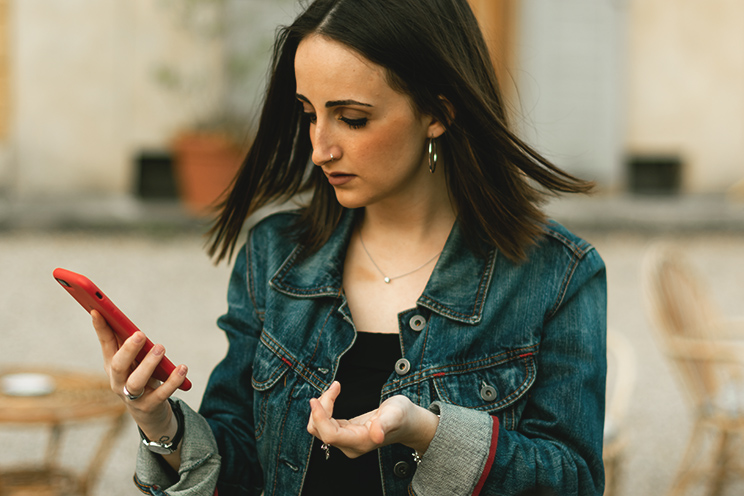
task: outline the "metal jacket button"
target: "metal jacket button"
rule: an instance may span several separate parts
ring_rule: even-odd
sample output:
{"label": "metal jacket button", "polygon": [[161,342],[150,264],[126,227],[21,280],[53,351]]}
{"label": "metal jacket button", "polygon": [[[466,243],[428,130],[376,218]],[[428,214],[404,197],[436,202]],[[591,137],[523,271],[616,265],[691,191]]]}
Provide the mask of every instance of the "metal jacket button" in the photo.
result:
{"label": "metal jacket button", "polygon": [[395,476],[402,479],[408,477],[410,474],[411,470],[410,464],[404,461],[400,461],[395,464],[393,471]]}
{"label": "metal jacket button", "polygon": [[403,358],[401,358],[396,362],[395,366],[395,370],[397,374],[402,376],[406,374],[410,371],[411,367],[410,363],[407,359]]}
{"label": "metal jacket button", "polygon": [[420,331],[424,329],[426,325],[427,321],[423,316],[419,315],[415,315],[409,320],[409,324],[412,330],[416,331]]}
{"label": "metal jacket button", "polygon": [[484,383],[481,388],[480,393],[481,398],[485,401],[490,402],[496,400],[498,394],[495,388],[491,386]]}

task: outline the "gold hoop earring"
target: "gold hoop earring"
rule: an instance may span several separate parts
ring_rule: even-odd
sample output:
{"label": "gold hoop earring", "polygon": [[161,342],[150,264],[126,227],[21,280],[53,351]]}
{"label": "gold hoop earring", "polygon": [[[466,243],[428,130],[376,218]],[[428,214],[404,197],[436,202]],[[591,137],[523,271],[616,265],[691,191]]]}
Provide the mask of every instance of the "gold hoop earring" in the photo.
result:
{"label": "gold hoop earring", "polygon": [[430,138],[429,140],[428,149],[429,169],[432,174],[435,172],[437,164],[438,157],[437,150],[437,144],[435,138]]}

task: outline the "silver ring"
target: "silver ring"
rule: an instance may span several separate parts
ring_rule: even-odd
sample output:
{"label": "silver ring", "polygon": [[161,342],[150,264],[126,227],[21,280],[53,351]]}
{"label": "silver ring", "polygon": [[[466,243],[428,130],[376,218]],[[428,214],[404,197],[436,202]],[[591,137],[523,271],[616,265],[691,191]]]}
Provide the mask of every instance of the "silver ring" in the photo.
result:
{"label": "silver ring", "polygon": [[330,455],[330,447],[331,445],[326,443],[322,443],[321,445],[321,449],[324,451],[325,455],[325,460],[328,460]]}
{"label": "silver ring", "polygon": [[330,157],[329,163],[330,162],[331,162],[335,160],[333,155],[331,152]]}
{"label": "silver ring", "polygon": [[138,399],[144,394],[145,390],[143,388],[143,390],[140,394],[136,395],[132,395],[128,390],[125,384],[123,387],[123,392],[125,396],[128,400],[133,401]]}

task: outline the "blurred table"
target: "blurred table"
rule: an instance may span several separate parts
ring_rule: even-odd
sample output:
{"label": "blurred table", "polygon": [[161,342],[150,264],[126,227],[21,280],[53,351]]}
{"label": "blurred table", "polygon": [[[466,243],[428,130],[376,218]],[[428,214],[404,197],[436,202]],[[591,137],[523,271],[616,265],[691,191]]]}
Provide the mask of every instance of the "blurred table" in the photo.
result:
{"label": "blurred table", "polygon": [[[38,465],[20,468],[0,469],[0,496],[19,495],[88,495],[122,427],[125,416],[125,407],[119,398],[111,391],[107,378],[102,375],[61,370],[37,369],[10,369],[0,370],[0,429],[17,425],[37,425],[50,431],[49,441],[42,462]],[[92,421],[103,421],[108,425],[86,470],[80,473],[75,473],[60,466],[57,461],[62,432],[67,425],[85,423]],[[90,443],[82,438],[79,442]]]}

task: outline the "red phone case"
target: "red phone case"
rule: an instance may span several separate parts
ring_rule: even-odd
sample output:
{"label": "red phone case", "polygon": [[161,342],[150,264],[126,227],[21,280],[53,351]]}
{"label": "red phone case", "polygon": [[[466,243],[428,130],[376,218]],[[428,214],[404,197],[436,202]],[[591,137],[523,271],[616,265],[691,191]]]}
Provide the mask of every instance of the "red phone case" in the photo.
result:
{"label": "red phone case", "polygon": [[[123,312],[91,281],[83,275],[62,268],[58,268],[53,271],[53,276],[62,287],[84,308],[89,312],[95,309],[102,315],[109,325],[123,341],[139,330]],[[176,366],[166,357],[163,357],[152,376],[161,381],[166,381]],[[140,363],[153,346],[152,340],[147,339],[145,345],[136,358]],[[179,388],[187,392],[193,384],[186,378]]]}

